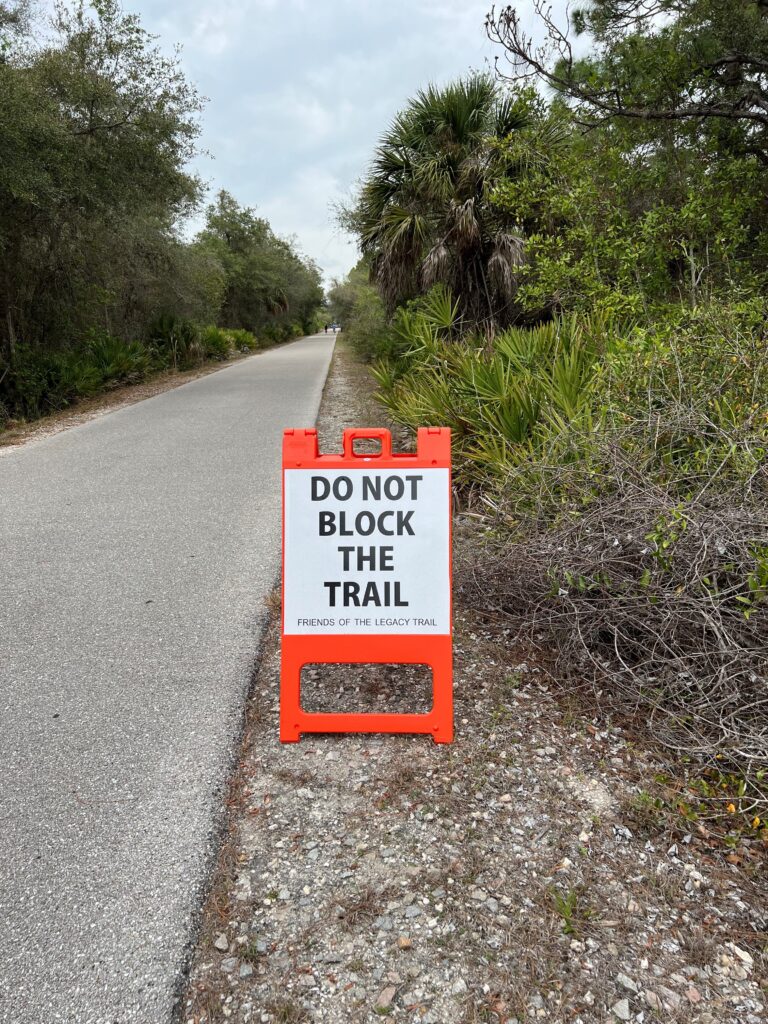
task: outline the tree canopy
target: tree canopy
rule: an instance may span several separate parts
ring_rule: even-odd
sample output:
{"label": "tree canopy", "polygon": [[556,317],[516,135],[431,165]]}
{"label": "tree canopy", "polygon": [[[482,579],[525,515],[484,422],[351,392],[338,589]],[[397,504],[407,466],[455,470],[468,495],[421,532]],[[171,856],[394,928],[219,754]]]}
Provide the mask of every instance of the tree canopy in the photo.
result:
{"label": "tree canopy", "polygon": [[382,136],[349,220],[359,236],[361,249],[370,264],[372,274],[390,308],[439,282],[453,287],[460,296],[464,315],[491,328],[514,320],[517,273],[523,257],[523,243],[515,227],[515,217],[488,202],[489,184],[518,175],[522,167],[499,144],[531,123],[527,97],[506,95],[487,76],[473,75],[440,88],[431,86],[416,95]]}
{"label": "tree canopy", "polygon": [[[18,19],[11,23],[20,31],[13,38],[6,34],[0,75],[0,248],[4,270],[0,284],[0,329],[6,347],[17,341],[61,343],[93,323],[134,332],[156,310],[170,278],[178,278],[185,265],[174,226],[199,201],[200,183],[184,169],[198,137],[199,96],[184,78],[175,59],[164,57],[134,16],[123,14],[114,0],[101,0],[90,9],[83,4],[56,7],[53,40],[38,48]],[[197,312],[193,294],[186,295],[185,311]]]}
{"label": "tree canopy", "polygon": [[154,336],[158,318],[184,318],[201,325],[219,323],[228,328],[269,329],[277,336],[309,324],[322,298],[318,268],[298,252],[294,243],[277,237],[268,224],[223,192],[208,210],[206,227],[196,239],[188,239],[188,216],[199,209],[206,190],[188,165],[196,150],[203,101],[182,70],[177,53],[168,57],[135,15],[123,12],[118,0],[57,2],[47,31],[34,19],[27,3],[0,3],[0,363],[0,379],[20,350],[61,351],[83,347],[94,328],[127,340]]}
{"label": "tree canopy", "polygon": [[[488,16],[487,32],[503,48],[513,81],[532,76],[577,104],[581,120],[595,125],[616,118],[646,122],[673,122],[690,135],[715,136],[721,147],[740,154],[751,153],[768,166],[768,2],[762,0],[593,0],[574,10],[570,24],[560,23],[544,0],[533,0],[547,40],[538,46],[525,31],[518,10],[512,5]],[[577,36],[589,33],[596,45],[588,57],[575,58],[568,29],[572,28]],[[503,74],[504,62],[496,64]]]}
{"label": "tree canopy", "polygon": [[229,193],[222,191],[208,208],[205,227],[197,237],[197,247],[217,260],[223,269],[225,281],[220,316],[221,323],[228,327],[243,327],[255,331],[270,323],[291,319],[308,325],[323,296],[319,270],[311,260],[298,254],[292,244],[276,236],[267,221],[257,217],[253,209],[240,206]]}
{"label": "tree canopy", "polygon": [[[736,0],[729,5],[710,0],[594,0],[573,12],[570,25],[558,23],[549,8],[536,4],[548,41],[537,48],[523,32],[517,11],[510,7],[489,16],[488,31],[505,49],[502,77],[514,89],[533,76],[554,91],[545,116],[567,126],[567,142],[556,161],[516,182],[499,182],[493,198],[504,209],[515,210],[522,219],[527,240],[527,261],[521,284],[521,303],[567,308],[599,301],[635,314],[663,301],[682,301],[694,306],[717,295],[746,296],[765,289],[768,248],[768,4]],[[569,30],[590,34],[594,45],[586,57],[574,58]]]}
{"label": "tree canopy", "polygon": [[[488,15],[486,31],[501,48],[496,81],[473,75],[442,88],[429,88],[417,94],[382,136],[346,224],[353,229],[389,312],[440,283],[451,287],[467,325],[491,333],[511,323],[540,321],[567,309],[600,307],[634,316],[670,303],[699,304],[720,296],[747,298],[766,289],[768,260],[768,0],[590,0],[559,20],[544,0],[534,0],[545,40],[540,46],[524,31],[521,11],[509,6]],[[573,33],[592,43],[575,55]]]}

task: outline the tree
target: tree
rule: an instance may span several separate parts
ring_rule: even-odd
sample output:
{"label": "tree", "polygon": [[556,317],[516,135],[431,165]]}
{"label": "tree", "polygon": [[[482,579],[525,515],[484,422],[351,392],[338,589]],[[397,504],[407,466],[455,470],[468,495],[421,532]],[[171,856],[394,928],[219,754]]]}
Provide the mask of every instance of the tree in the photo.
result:
{"label": "tree", "polygon": [[267,221],[257,217],[253,209],[241,206],[227,191],[221,191],[208,209],[205,228],[198,237],[196,245],[219,260],[224,272],[224,290],[220,318],[224,326],[255,331],[271,324],[299,323],[309,332],[313,313],[323,300],[319,271],[312,261],[298,254],[292,244],[276,236]]}
{"label": "tree", "polygon": [[528,265],[523,269],[519,299],[525,307],[550,300],[555,307],[602,305],[635,313],[662,302],[682,301],[695,305],[718,294],[746,294],[765,286],[768,249],[765,162],[768,151],[768,43],[768,4],[700,0],[596,0],[573,12],[569,28],[590,33],[596,44],[591,54],[576,61],[566,28],[558,25],[550,10],[537,0],[536,7],[547,31],[547,43],[537,48],[524,33],[514,7],[489,15],[488,33],[505,47],[516,84],[532,76],[556,90],[550,110],[570,124],[569,139],[551,173],[504,182],[493,193],[501,207],[519,214],[527,240]]}
{"label": "tree", "polygon": [[532,96],[502,94],[489,77],[476,75],[441,88],[431,86],[416,95],[383,136],[347,223],[358,233],[363,254],[370,264],[372,276],[390,309],[437,283],[445,283],[459,295],[464,318],[490,331],[513,321],[518,312],[514,301],[518,271],[524,257],[524,243],[513,215],[491,205],[487,194],[495,182],[521,173],[522,163],[510,160],[498,143],[531,123]]}
{"label": "tree", "polygon": [[392,334],[383,303],[376,288],[370,283],[370,270],[365,259],[361,259],[343,280],[335,279],[332,283],[327,295],[329,316],[334,321],[341,323],[345,339],[350,342],[360,356],[368,362],[393,352]]}
{"label": "tree", "polygon": [[30,0],[17,0],[12,3],[0,2],[0,60],[7,59],[7,52],[11,49],[14,38],[24,33],[28,28],[30,9]]}
{"label": "tree", "polygon": [[89,9],[82,0],[72,8],[57,5],[54,38],[40,49],[16,41],[0,64],[0,246],[3,271],[0,281],[0,350],[11,351],[18,340],[31,344],[65,344],[95,322],[108,329],[135,330],[151,313],[137,284],[143,276],[161,277],[176,246],[175,225],[199,200],[200,184],[184,170],[198,135],[199,98],[182,74],[177,59],[164,57],[134,15],[123,15],[116,0],[95,0]]}
{"label": "tree", "polygon": [[[765,286],[768,261],[768,233],[761,228],[764,204],[764,178],[753,158],[717,157],[666,143],[667,126],[657,126],[656,141],[637,145],[637,130],[625,123],[585,133],[573,125],[558,153],[558,159],[530,167],[526,176],[500,182],[490,195],[493,202],[518,217],[526,240],[526,261],[519,274],[518,303],[533,315],[542,310],[591,309],[597,307],[636,317],[664,303],[681,301],[694,306],[718,296],[746,294]],[[505,146],[535,148],[535,134],[528,132],[507,142]],[[555,110],[549,115],[567,127],[569,114]]]}
{"label": "tree", "polygon": [[361,258],[344,279],[333,279],[327,294],[327,306],[330,319],[345,326],[362,293],[374,290],[369,282],[370,276],[370,269],[365,260]]}
{"label": "tree", "polygon": [[[700,135],[716,133],[721,149],[754,156],[764,165],[768,165],[768,0],[593,0],[575,11],[567,26],[560,26],[545,0],[534,0],[534,6],[546,33],[546,42],[538,47],[525,32],[517,9],[511,6],[490,13],[487,20],[488,36],[503,47],[514,79],[534,77],[576,103],[581,121],[590,125],[617,118],[646,122],[668,122]],[[596,52],[583,60],[575,59],[569,35],[572,27],[578,35],[590,32],[597,44]]]}

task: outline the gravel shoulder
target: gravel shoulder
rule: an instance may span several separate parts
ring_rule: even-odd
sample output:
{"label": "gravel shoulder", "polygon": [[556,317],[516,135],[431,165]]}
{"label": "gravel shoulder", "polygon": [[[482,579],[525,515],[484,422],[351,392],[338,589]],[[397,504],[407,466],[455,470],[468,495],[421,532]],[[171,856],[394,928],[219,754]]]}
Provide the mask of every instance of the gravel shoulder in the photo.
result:
{"label": "gravel shoulder", "polygon": [[[282,748],[278,741],[279,627],[277,598],[248,705],[241,760],[229,791],[229,825],[210,892],[180,1018],[190,1024],[227,1020],[246,1022],[365,1022],[382,1017],[433,1024],[540,1020],[576,1024],[623,1021],[699,1024],[756,1024],[767,1019],[765,882],[755,867],[732,864],[656,816],[643,802],[643,781],[656,771],[653,756],[617,725],[588,717],[558,689],[534,654],[511,645],[503,630],[464,605],[457,579],[455,637],[456,743],[441,747],[422,737],[310,736]],[[417,708],[426,696],[424,680],[399,669],[328,668],[307,677],[313,707],[331,710]],[[372,406],[370,379],[342,343],[337,346],[318,421],[323,449],[339,448],[343,425],[381,424],[384,416]]]}

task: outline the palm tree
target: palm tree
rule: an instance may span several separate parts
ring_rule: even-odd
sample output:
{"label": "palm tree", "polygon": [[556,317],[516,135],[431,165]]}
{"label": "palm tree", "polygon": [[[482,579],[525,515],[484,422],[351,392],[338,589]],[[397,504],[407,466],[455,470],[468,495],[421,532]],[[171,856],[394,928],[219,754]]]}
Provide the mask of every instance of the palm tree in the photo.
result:
{"label": "palm tree", "polygon": [[379,143],[371,169],[364,180],[351,221],[359,235],[363,254],[369,261],[372,277],[390,308],[439,282],[449,286],[459,299],[464,319],[490,332],[515,320],[514,299],[519,268],[523,260],[523,240],[511,217],[492,207],[488,195],[494,182],[519,171],[498,143],[531,123],[526,104],[500,92],[490,77],[478,75],[439,88],[432,86],[420,92],[396,118]]}

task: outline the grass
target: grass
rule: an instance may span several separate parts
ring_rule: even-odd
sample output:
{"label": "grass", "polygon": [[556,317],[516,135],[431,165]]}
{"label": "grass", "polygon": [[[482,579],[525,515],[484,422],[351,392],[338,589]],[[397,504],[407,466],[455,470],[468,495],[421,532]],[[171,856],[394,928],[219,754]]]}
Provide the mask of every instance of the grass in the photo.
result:
{"label": "grass", "polygon": [[381,914],[386,903],[390,890],[386,889],[382,890],[369,885],[351,895],[339,900],[338,905],[342,913],[340,918],[342,926],[345,930],[350,931],[357,929],[371,921]]}
{"label": "grass", "polygon": [[254,965],[262,961],[267,954],[258,950],[256,942],[252,942],[238,950],[238,954],[241,959],[253,965]]}
{"label": "grass", "polygon": [[580,936],[588,923],[594,915],[594,910],[586,904],[583,891],[579,886],[568,890],[564,893],[554,888],[550,890],[551,907],[557,916],[561,919],[563,934],[570,936]]}
{"label": "grass", "polygon": [[274,1024],[307,1024],[312,1019],[307,1011],[294,1001],[283,998],[279,998],[267,1001],[264,1005],[264,1010],[271,1015]]}

